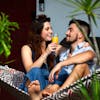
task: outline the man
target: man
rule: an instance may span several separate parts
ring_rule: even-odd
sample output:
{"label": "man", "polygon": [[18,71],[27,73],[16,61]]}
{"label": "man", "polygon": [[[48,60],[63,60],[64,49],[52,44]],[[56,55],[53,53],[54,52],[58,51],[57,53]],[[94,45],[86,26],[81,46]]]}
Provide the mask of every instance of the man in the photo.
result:
{"label": "man", "polygon": [[[81,20],[75,20],[75,19],[70,21],[68,31],[66,33],[66,41],[71,43],[71,45],[70,49],[67,50],[60,54],[60,58],[61,62],[57,64],[51,72],[49,76],[49,80],[50,82],[54,81],[54,74],[56,74],[56,79],[58,76],[58,74],[60,70],[61,70],[63,66],[64,67],[69,76],[68,77],[64,83],[60,88],[61,89],[62,89],[69,86],[71,84],[75,81],[82,77],[87,75],[91,72],[93,71],[93,67],[94,63],[92,59],[88,54],[89,59],[90,58],[91,58],[90,61],[86,62],[86,59],[88,58],[83,58],[82,60],[82,56],[76,55],[82,53],[82,51],[85,56],[88,56],[84,54],[87,52],[85,51],[93,51],[93,50],[90,46],[84,47],[85,41],[85,37],[83,33],[81,32],[83,32],[88,36],[89,36],[90,30],[89,24],[88,24],[85,22]],[[81,27],[81,31],[80,29]],[[90,55],[91,57],[91,53]]]}
{"label": "man", "polygon": [[[69,86],[71,84],[80,78],[85,76],[89,74],[93,71],[93,67],[92,67],[94,63],[93,64],[93,59],[95,55],[94,51],[93,50],[90,46],[86,46],[86,47],[84,46],[86,42],[85,41],[85,37],[83,33],[82,34],[82,30],[86,35],[89,35],[90,31],[90,29],[89,25],[85,22],[81,20],[74,20],[76,19],[69,21],[69,27],[67,32],[66,33],[66,41],[71,43],[69,44],[71,44],[70,49],[66,50],[67,49],[62,49],[62,46],[60,49],[60,61],[52,70],[49,76],[49,81],[52,83],[55,79],[56,78],[57,79],[59,78],[59,74],[61,70],[62,69],[66,71],[66,76],[62,76],[65,77],[66,77],[66,79],[63,85],[61,86],[60,86],[57,84],[49,85],[42,91],[39,93],[43,96],[44,95],[48,95],[60,89],[62,89]],[[39,90],[40,86],[39,88],[39,83],[37,80],[34,84],[34,82],[30,84],[28,89],[30,94],[31,94],[31,96],[33,95],[31,90],[33,90],[33,92],[37,90]],[[54,78],[54,74],[56,77]],[[38,89],[35,88],[38,87]],[[81,31],[80,29],[81,27]]]}

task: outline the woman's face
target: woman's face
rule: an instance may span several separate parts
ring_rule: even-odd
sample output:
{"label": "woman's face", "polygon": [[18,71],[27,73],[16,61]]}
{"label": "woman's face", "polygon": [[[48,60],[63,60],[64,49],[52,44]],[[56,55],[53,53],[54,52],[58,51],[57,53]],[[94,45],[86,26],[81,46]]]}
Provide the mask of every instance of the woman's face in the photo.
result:
{"label": "woman's face", "polygon": [[44,25],[41,33],[41,37],[45,40],[43,41],[51,41],[52,39],[52,35],[53,33],[52,28],[50,22],[44,22],[43,26]]}

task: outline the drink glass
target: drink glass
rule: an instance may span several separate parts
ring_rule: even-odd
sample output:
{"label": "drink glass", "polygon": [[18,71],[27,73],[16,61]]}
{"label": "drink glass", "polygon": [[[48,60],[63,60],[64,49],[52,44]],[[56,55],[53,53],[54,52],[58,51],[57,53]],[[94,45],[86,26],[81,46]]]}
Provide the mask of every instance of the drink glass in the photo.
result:
{"label": "drink glass", "polygon": [[[52,39],[52,43],[54,43],[58,44],[59,43],[59,39],[58,34],[53,34]],[[55,56],[56,56],[56,53],[54,52],[51,53]],[[55,49],[56,49],[56,48],[55,47]]]}
{"label": "drink glass", "polygon": [[52,41],[54,43],[58,44],[59,42],[58,34],[53,34]]}

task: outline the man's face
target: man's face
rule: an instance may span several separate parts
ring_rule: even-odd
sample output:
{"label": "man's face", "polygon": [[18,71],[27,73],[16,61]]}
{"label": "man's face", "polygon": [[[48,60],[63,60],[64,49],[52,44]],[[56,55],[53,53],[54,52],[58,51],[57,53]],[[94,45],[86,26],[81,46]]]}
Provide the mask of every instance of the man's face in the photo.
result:
{"label": "man's face", "polygon": [[78,39],[78,35],[80,31],[79,30],[77,26],[75,25],[77,24],[72,23],[69,27],[66,33],[66,40],[67,42],[71,42],[72,43],[77,41]]}

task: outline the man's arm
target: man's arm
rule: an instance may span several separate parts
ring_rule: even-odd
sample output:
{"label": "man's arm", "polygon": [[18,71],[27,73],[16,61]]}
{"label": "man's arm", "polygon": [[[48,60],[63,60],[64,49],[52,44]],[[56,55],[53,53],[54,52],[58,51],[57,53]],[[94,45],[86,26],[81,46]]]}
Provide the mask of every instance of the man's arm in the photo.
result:
{"label": "man's arm", "polygon": [[93,59],[95,57],[95,53],[93,51],[89,50],[87,51],[86,51],[82,53],[76,55],[68,58],[64,61],[60,62],[61,66],[61,67],[73,64],[80,64],[88,61]]}
{"label": "man's arm", "polygon": [[49,80],[51,83],[54,79],[54,75],[55,73],[57,78],[58,76],[58,75],[62,67],[67,66],[73,64],[80,64],[88,61],[93,59],[95,57],[95,53],[93,51],[89,50],[87,51],[86,51],[82,53],[76,55],[68,58],[64,61],[58,63],[52,70],[49,76]]}

